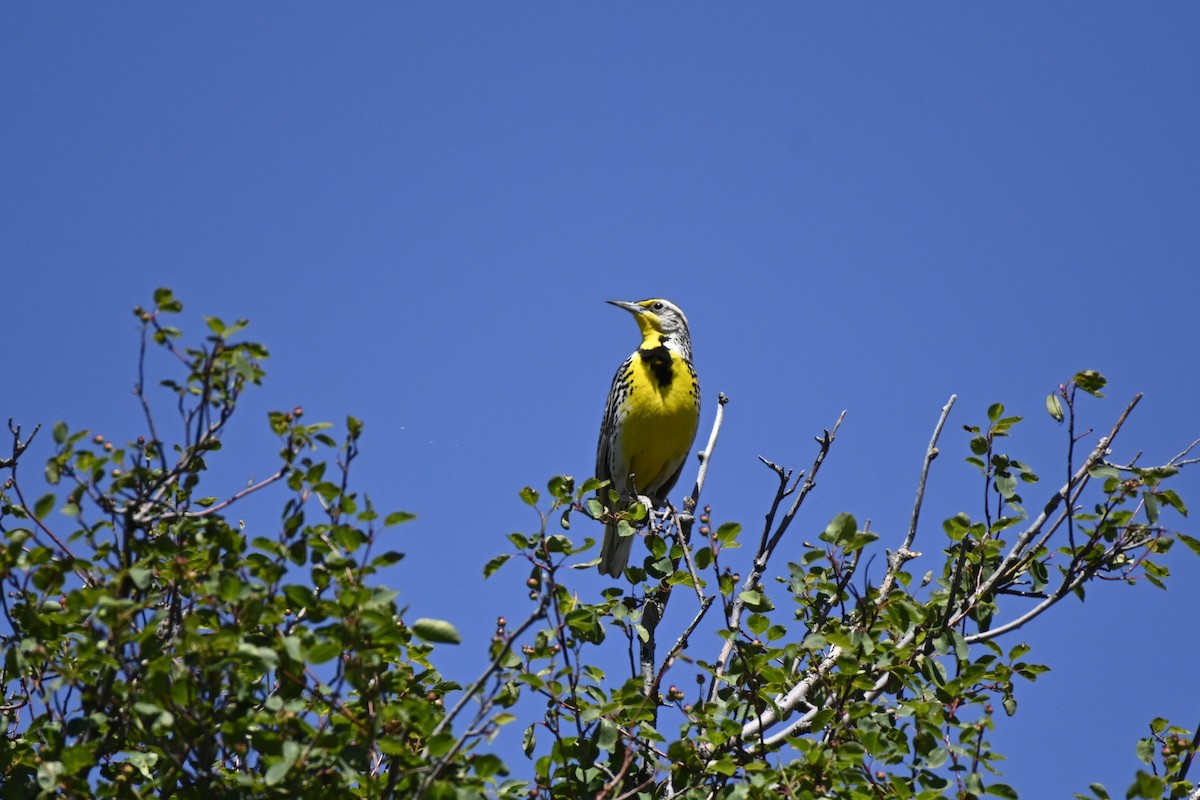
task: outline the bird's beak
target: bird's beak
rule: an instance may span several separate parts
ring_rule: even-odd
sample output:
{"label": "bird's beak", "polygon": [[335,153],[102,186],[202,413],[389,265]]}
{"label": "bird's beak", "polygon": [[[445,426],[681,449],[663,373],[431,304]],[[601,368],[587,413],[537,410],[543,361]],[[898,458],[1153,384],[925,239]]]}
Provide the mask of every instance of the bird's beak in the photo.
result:
{"label": "bird's beak", "polygon": [[626,310],[636,315],[641,315],[647,313],[647,310],[642,306],[635,302],[614,300],[608,300],[607,302],[613,305]]}

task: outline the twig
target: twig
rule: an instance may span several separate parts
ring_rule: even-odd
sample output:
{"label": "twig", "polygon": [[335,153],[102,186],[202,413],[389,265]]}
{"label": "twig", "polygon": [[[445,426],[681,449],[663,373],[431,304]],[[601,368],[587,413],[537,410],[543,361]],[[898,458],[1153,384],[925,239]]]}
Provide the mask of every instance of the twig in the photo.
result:
{"label": "twig", "polygon": [[[691,506],[693,510],[698,507],[699,498],[705,482],[708,468],[723,421],[725,405],[729,402],[729,398],[723,393],[718,393],[718,406],[713,426],[706,446],[699,455],[701,463],[693,490],[690,496]],[[685,510],[689,510],[686,503]]]}
{"label": "twig", "polygon": [[[828,453],[845,416],[845,410],[839,416],[832,430],[826,430],[823,436],[817,439],[820,449],[797,497],[769,539],[765,535],[754,560],[751,571],[742,584],[743,591],[751,589],[758,584],[778,543],[794,518],[804,500],[815,485],[816,476]],[[716,699],[721,677],[727,669],[735,647],[734,639],[730,638],[724,644],[715,664],[709,691],[710,702]],[[740,619],[746,603],[739,597],[733,602],[729,615],[729,630],[737,630],[740,626]],[[777,467],[776,471],[784,482],[783,474]],[[777,493],[777,501],[782,498]],[[781,484],[780,492],[784,491]]]}
{"label": "twig", "polygon": [[803,502],[815,486],[816,476],[828,453],[846,414],[843,409],[831,430],[825,431],[823,437],[817,440],[821,447],[816,458],[805,479],[798,495],[781,522],[768,544],[766,555],[768,559],[791,523]]}
{"label": "twig", "polygon": [[1090,571],[1086,570],[1076,574],[1062,584],[1058,590],[1051,594],[1036,606],[1015,619],[987,630],[964,636],[965,643],[970,644],[991,640],[1021,627],[1039,616],[1084,582],[1090,577]]}
{"label": "twig", "polygon": [[673,660],[683,649],[687,647],[689,638],[708,611],[715,599],[715,595],[711,595],[702,599],[701,606],[699,610],[687,627],[677,639],[675,643],[668,652],[654,679],[652,686],[652,691],[657,690],[661,683],[662,679]]}
{"label": "twig", "polygon": [[1185,459],[1197,445],[1200,445],[1200,439],[1197,439],[1181,452],[1168,461],[1168,465],[1173,465],[1177,466],[1183,463],[1195,463],[1198,459],[1192,459],[1185,461]]}
{"label": "twig", "polygon": [[[150,443],[158,453],[161,469],[164,475],[169,471],[164,448],[157,432],[154,416],[145,391],[145,365],[148,325],[143,324],[139,349],[138,368],[138,379],[135,389],[135,394],[140,402],[151,437]],[[158,326],[157,319],[153,314],[149,314],[146,323],[152,322],[157,330]],[[174,351],[173,347],[169,348]]]}
{"label": "twig", "polygon": [[432,731],[430,737],[435,736],[447,728],[470,700],[478,693],[490,678],[500,667],[512,649],[513,645],[527,629],[537,621],[545,617],[546,609],[550,599],[548,594],[544,594],[537,608],[506,638],[503,645],[483,673],[463,694],[451,711],[447,713]]}
{"label": "twig", "polygon": [[899,571],[907,561],[917,556],[910,549],[915,540],[930,466],[939,454],[937,444],[948,417],[957,399],[957,395],[951,395],[942,410],[926,452],[922,468],[909,529],[905,539],[897,551],[888,554],[888,570],[878,592],[879,602],[884,602],[893,587]]}
{"label": "twig", "polygon": [[241,499],[262,489],[284,478],[290,472],[290,466],[286,465],[273,475],[239,491],[218,504],[196,511],[177,513],[161,513],[158,518],[169,521],[180,518],[201,518],[223,510]]}
{"label": "twig", "polygon": [[[706,600],[698,572],[691,555],[691,550],[689,545],[692,514],[682,515],[672,508],[671,512],[673,516],[676,534],[675,538],[682,551],[683,557],[699,601],[703,604]],[[686,523],[688,530],[688,535],[684,536],[685,516],[690,520]]]}
{"label": "twig", "polygon": [[15,467],[18,460],[32,442],[41,428],[41,423],[35,424],[34,430],[23,443],[20,438],[21,427],[15,424],[12,416],[8,420],[8,427],[13,436],[12,459],[0,459],[0,468]]}
{"label": "twig", "polygon": [[769,540],[770,534],[774,526],[774,520],[782,501],[792,494],[798,487],[801,479],[806,475],[802,470],[796,477],[796,481],[788,487],[793,472],[780,466],[759,455],[758,460],[774,472],[778,478],[780,483],[770,509],[765,516],[764,526],[757,552],[761,552],[766,546]]}
{"label": "twig", "polygon": [[902,545],[902,549],[907,548],[914,542],[918,526],[919,517],[922,506],[929,470],[932,463],[939,454],[937,443],[951,410],[956,402],[957,396],[952,394],[942,410],[926,452],[918,487],[908,534]]}

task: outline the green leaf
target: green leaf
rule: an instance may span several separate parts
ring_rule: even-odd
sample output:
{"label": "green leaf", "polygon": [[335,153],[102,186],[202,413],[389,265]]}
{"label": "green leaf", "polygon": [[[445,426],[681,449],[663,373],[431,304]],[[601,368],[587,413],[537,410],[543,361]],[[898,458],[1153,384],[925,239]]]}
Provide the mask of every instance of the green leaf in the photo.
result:
{"label": "green leaf", "polygon": [[1152,525],[1157,524],[1159,517],[1159,503],[1154,493],[1146,492],[1143,496],[1147,518],[1148,522]]}
{"label": "green leaf", "polygon": [[586,494],[590,493],[608,484],[608,481],[601,481],[594,478],[589,478],[578,488],[577,492],[579,498]]}
{"label": "green leaf", "polygon": [[738,767],[736,763],[732,758],[726,756],[716,761],[710,762],[707,766],[708,771],[713,772],[728,777],[733,776],[737,771]]}
{"label": "green leaf", "polygon": [[386,515],[384,522],[385,527],[389,527],[400,524],[415,519],[416,515],[409,512],[401,511],[396,511]]}
{"label": "green leaf", "polygon": [[482,779],[487,780],[496,775],[507,775],[508,771],[501,758],[495,755],[486,753],[474,753],[471,764],[474,771],[477,776]]}
{"label": "green leaf", "polygon": [[738,523],[723,523],[718,529],[716,533],[716,540],[722,544],[727,546],[735,542],[741,530],[741,525]]}
{"label": "green leaf", "polygon": [[959,541],[965,536],[971,525],[970,517],[966,514],[961,512],[953,517],[946,519],[943,523],[943,528],[948,537],[953,541]]}
{"label": "green leaf", "polygon": [[596,747],[608,753],[614,752],[618,738],[618,726],[611,720],[603,717],[600,721]]}
{"label": "green leaf", "polygon": [[511,554],[501,554],[488,561],[483,570],[483,575],[486,579],[496,572],[511,556]]}
{"label": "green leaf", "polygon": [[985,794],[993,795],[1011,800],[1018,800],[1018,794],[1011,786],[1002,783],[990,784],[985,789]]}
{"label": "green leaf", "polygon": [[1016,483],[1016,479],[1010,475],[997,475],[995,479],[995,486],[998,493],[1005,499],[1011,498],[1015,495]]}
{"label": "green leaf", "polygon": [[275,785],[281,782],[294,765],[300,753],[300,747],[296,742],[288,740],[283,743],[282,756],[277,760],[270,764],[265,774],[264,778],[267,785]]}
{"label": "green leaf", "polygon": [[989,407],[987,411],[987,416],[990,422],[994,422],[1000,418],[1004,411],[1004,406],[1000,403],[995,403]]}
{"label": "green leaf", "polygon": [[53,509],[56,499],[54,493],[47,493],[37,500],[33,509],[34,516],[38,518],[45,518]]}
{"label": "green leaf", "polygon": [[329,639],[316,642],[309,648],[308,655],[308,660],[314,664],[322,664],[332,660],[340,655],[343,651],[341,644],[335,640]]}
{"label": "green leaf", "polygon": [[1163,489],[1158,494],[1160,501],[1173,508],[1182,515],[1186,517],[1188,513],[1185,505],[1177,493],[1171,489]]}
{"label": "green leaf", "polygon": [[449,752],[454,745],[455,741],[455,736],[450,733],[441,733],[429,737],[426,743],[426,747],[429,753],[432,757],[437,758]]}
{"label": "green leaf", "polygon": [[396,551],[386,551],[374,557],[371,562],[375,567],[384,567],[392,565],[401,561],[405,557],[403,553]]}
{"label": "green leaf", "polygon": [[550,479],[547,486],[548,490],[552,496],[561,501],[569,501],[574,491],[574,478],[568,475],[559,475]]}
{"label": "green leaf", "polygon": [[1055,421],[1060,423],[1064,421],[1065,417],[1060,397],[1055,392],[1046,397],[1046,409],[1049,414]]}
{"label": "green leaf", "polygon": [[183,307],[182,303],[174,298],[172,290],[165,287],[160,287],[154,291],[154,299],[156,307],[159,311],[173,312],[177,312],[181,311]]}
{"label": "green leaf", "polygon": [[1200,540],[1197,539],[1189,535],[1180,533],[1176,536],[1190,549],[1197,555],[1200,555]]}
{"label": "green leaf", "polygon": [[145,589],[149,584],[154,571],[149,568],[143,567],[132,567],[129,571],[129,577],[133,584],[139,589]]}
{"label": "green leaf", "polygon": [[1102,398],[1103,394],[1099,391],[1106,385],[1107,381],[1099,372],[1092,370],[1087,370],[1079,372],[1075,375],[1073,380],[1076,386],[1095,397]]}
{"label": "green leaf", "polygon": [[770,600],[764,595],[760,591],[751,589],[743,591],[737,596],[749,610],[757,612],[764,612],[769,611],[774,607]]}
{"label": "green leaf", "polygon": [[293,635],[283,636],[281,640],[285,651],[290,659],[296,662],[304,662],[301,639],[297,636]]}
{"label": "green leaf", "polygon": [[526,486],[519,493],[522,500],[529,506],[536,506],[539,499],[539,493],[530,486]]}
{"label": "green leaf", "polygon": [[60,445],[67,441],[69,434],[69,430],[67,424],[63,421],[57,421],[54,426],[52,433],[54,442]]}
{"label": "green leaf", "polygon": [[818,651],[823,649],[830,643],[824,635],[813,633],[806,636],[802,643],[802,647],[814,651]]}
{"label": "green leaf", "polygon": [[848,513],[843,512],[836,515],[819,538],[836,546],[843,546],[852,539],[857,531],[857,524],[854,516]]}
{"label": "green leaf", "polygon": [[526,729],[523,736],[522,749],[526,757],[530,757],[536,745],[535,724],[531,724]]}
{"label": "green leaf", "polygon": [[1164,787],[1162,779],[1138,769],[1135,780],[1126,793],[1127,800],[1131,798],[1144,798],[1156,800],[1162,797]]}
{"label": "green leaf", "polygon": [[95,757],[89,747],[81,745],[76,745],[64,748],[61,755],[64,769],[67,773],[73,773],[85,768],[90,767],[95,761]]}
{"label": "green leaf", "polygon": [[59,776],[63,774],[65,770],[64,765],[61,761],[44,761],[39,764],[37,774],[37,779],[38,785],[48,792],[59,786]]}
{"label": "green leaf", "polygon": [[422,640],[433,643],[450,644],[461,644],[461,636],[453,625],[447,621],[429,618],[421,618],[412,623],[412,630]]}

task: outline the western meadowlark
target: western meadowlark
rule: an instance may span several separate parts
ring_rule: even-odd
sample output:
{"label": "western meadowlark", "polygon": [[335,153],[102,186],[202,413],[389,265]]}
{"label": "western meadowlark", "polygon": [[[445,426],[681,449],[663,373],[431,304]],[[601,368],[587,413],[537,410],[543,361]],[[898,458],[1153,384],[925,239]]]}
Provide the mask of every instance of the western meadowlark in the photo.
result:
{"label": "western meadowlark", "polygon": [[[686,317],[679,307],[665,299],[653,298],[637,302],[607,301],[634,314],[642,335],[641,345],[616,371],[607,400],[598,443],[596,478],[610,481],[612,486],[601,489],[599,495],[604,501],[611,487],[624,498],[645,497],[653,507],[661,507],[678,479],[692,445],[699,422],[700,396],[697,377],[691,362],[691,343]],[[620,577],[629,559],[633,536],[620,537],[616,524],[607,523],[598,568],[612,577]]]}

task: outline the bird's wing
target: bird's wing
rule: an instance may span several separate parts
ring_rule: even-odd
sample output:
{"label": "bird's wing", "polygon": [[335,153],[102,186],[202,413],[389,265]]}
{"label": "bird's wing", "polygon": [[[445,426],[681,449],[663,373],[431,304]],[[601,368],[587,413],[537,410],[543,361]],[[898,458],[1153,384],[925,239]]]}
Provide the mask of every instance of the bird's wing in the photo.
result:
{"label": "bird's wing", "polygon": [[614,438],[612,432],[616,424],[616,409],[618,401],[618,388],[622,375],[627,371],[632,355],[618,369],[614,375],[608,396],[600,429],[597,451],[595,477],[601,481],[613,481],[613,458],[612,447]]}

